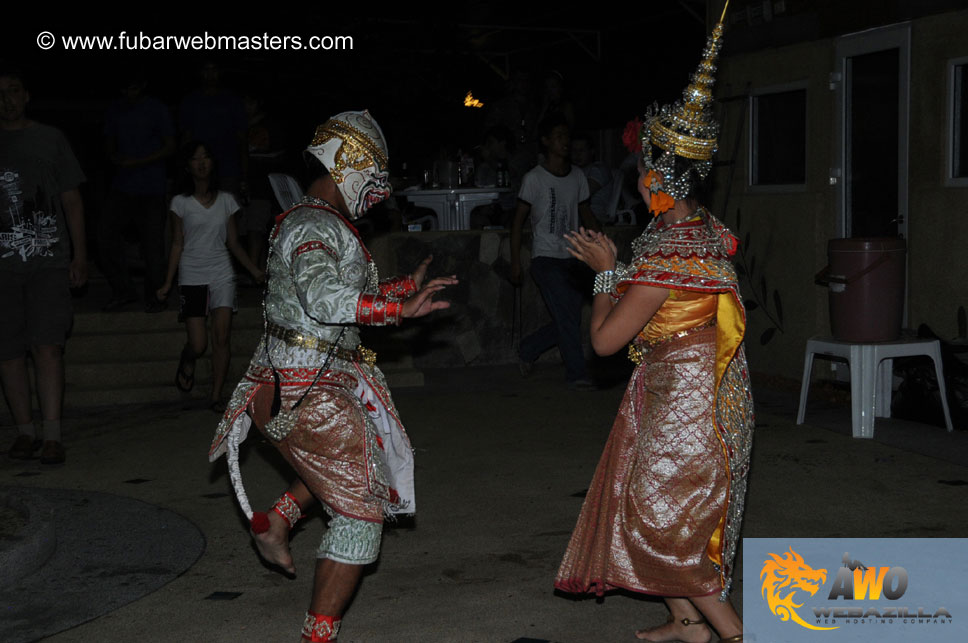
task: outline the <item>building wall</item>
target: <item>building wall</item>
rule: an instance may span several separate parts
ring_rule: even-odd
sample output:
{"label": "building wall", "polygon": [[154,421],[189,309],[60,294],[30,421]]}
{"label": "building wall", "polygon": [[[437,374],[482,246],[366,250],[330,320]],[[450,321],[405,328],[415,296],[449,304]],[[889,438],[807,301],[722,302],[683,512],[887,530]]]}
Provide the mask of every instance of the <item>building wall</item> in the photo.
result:
{"label": "building wall", "polygon": [[[724,118],[720,141],[720,160],[733,161],[733,165],[717,166],[714,177],[713,205],[741,240],[740,265],[746,268],[740,284],[748,304],[747,347],[752,370],[794,377],[802,370],[802,350],[807,337],[826,330],[826,291],[813,284],[814,276],[826,263],[825,240],[835,234],[834,195],[828,184],[828,170],[834,146],[834,110],[827,82],[833,59],[833,41],[819,41],[737,56],[722,61],[718,82],[720,96],[745,96],[748,90],[805,82],[807,94],[807,160],[805,185],[788,191],[748,186],[749,146],[748,106],[745,99],[724,102]],[[760,302],[759,307],[748,305],[751,298]],[[764,344],[766,333],[772,334]]]}
{"label": "building wall", "polygon": [[[745,296],[761,300],[759,307],[751,306],[748,317],[748,350],[753,370],[799,378],[806,338],[815,334],[829,334],[827,290],[814,284],[814,275],[827,264],[826,241],[837,236],[836,190],[829,182],[829,169],[837,165],[836,96],[830,88],[829,73],[835,69],[835,37],[725,57],[721,62],[717,85],[725,112],[720,142],[720,160],[735,160],[735,166],[721,165],[715,170],[712,203],[730,226],[737,230],[741,241],[748,239],[745,264],[753,263],[753,277],[741,279]],[[909,206],[909,266],[908,327],[926,323],[942,336],[955,336],[957,306],[968,305],[968,284],[963,277],[968,271],[968,188],[945,187],[947,119],[947,68],[949,59],[968,55],[968,11],[959,11],[912,20],[911,37],[911,88]],[[749,186],[749,123],[743,100],[725,100],[732,96],[746,95],[748,86],[754,90],[800,82],[807,88],[807,168],[805,185],[785,190]],[[782,324],[778,324],[775,298],[782,307]],[[761,292],[764,278],[767,292],[765,302]],[[743,122],[737,147],[737,127]],[[773,333],[764,345],[764,333]]]}
{"label": "building wall", "polygon": [[947,106],[950,99],[947,80],[949,59],[968,56],[968,10],[925,18],[912,24],[912,93],[910,197],[909,274],[909,320],[912,325],[926,323],[942,337],[954,337],[957,332],[957,308],[968,305],[968,187],[945,186],[948,126]]}

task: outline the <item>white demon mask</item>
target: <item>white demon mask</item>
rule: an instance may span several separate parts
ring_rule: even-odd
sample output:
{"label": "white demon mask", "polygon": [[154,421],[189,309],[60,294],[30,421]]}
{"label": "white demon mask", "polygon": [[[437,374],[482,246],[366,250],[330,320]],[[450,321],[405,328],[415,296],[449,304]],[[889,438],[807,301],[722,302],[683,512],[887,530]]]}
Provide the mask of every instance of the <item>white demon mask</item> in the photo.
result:
{"label": "white demon mask", "polygon": [[335,182],[353,219],[360,217],[372,206],[388,198],[392,189],[389,183],[387,146],[381,129],[367,110],[345,112],[335,115],[317,128],[314,138],[307,151],[319,159]]}

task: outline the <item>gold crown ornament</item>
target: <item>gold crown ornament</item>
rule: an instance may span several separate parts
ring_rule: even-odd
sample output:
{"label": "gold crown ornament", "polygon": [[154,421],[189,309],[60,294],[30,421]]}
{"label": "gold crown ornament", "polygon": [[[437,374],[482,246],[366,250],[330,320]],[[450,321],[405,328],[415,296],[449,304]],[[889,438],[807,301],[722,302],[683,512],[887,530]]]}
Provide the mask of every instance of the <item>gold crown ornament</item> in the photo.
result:
{"label": "gold crown ornament", "polygon": [[[645,113],[640,132],[643,164],[647,170],[653,170],[663,176],[661,189],[677,200],[687,197],[693,190],[695,181],[705,179],[711,168],[711,159],[717,151],[717,141],[719,126],[712,113],[712,89],[715,82],[716,62],[722,45],[723,23],[729,2],[727,1],[720,18],[708,39],[700,62],[680,100],[660,108],[655,103]],[[690,161],[684,170],[681,164],[677,175],[676,156]],[[654,153],[653,147],[662,151]]]}

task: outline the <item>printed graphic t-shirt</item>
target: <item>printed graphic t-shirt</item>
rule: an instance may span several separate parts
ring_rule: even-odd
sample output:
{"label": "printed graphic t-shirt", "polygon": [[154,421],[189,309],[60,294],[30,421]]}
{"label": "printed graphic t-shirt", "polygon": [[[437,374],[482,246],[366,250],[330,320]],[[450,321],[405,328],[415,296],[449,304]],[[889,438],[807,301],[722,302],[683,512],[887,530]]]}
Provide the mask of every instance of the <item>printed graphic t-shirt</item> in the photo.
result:
{"label": "printed graphic t-shirt", "polygon": [[61,204],[61,193],[78,187],[86,179],[64,135],[55,128],[37,123],[32,123],[22,130],[0,130],[0,269],[12,271],[68,267],[70,260],[70,238]]}
{"label": "printed graphic t-shirt", "polygon": [[585,176],[579,168],[572,166],[570,172],[562,177],[556,176],[540,165],[532,169],[524,176],[518,198],[531,206],[530,218],[533,236],[532,257],[572,258],[567,250],[568,245],[563,236],[566,232],[578,230],[579,222],[578,205],[589,199],[589,188]]}

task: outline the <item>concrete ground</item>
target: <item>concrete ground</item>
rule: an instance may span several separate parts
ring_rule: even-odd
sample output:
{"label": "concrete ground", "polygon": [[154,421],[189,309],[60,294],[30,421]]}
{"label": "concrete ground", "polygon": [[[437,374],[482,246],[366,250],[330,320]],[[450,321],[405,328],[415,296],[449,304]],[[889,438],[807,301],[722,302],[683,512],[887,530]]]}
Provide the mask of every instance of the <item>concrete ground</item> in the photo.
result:
{"label": "concrete ground", "polygon": [[[394,392],[417,453],[417,519],[386,528],[381,560],[367,575],[344,622],[341,642],[419,641],[553,641],[561,643],[631,641],[634,629],[661,623],[667,613],[660,602],[624,594],[609,595],[603,601],[570,599],[553,593],[552,581],[623,391],[623,384],[593,393],[574,393],[562,386],[560,368],[550,364],[523,381],[513,366],[426,372],[427,386]],[[209,465],[205,456],[217,418],[210,410],[157,405],[113,408],[66,419],[67,465],[52,467],[0,458],[0,487],[24,487],[49,497],[116,498],[128,508],[123,515],[105,508],[97,537],[113,539],[133,556],[155,551],[171,580],[150,592],[137,582],[120,602],[115,594],[139,568],[100,573],[114,583],[102,602],[96,570],[63,575],[44,590],[21,591],[4,609],[31,607],[36,617],[18,625],[0,618],[0,639],[9,643],[41,639],[55,643],[99,641],[296,641],[310,592],[314,550],[324,525],[318,512],[304,522],[291,543],[299,575],[292,580],[261,566],[251,546],[242,517],[232,497],[224,460]],[[795,399],[789,394],[757,389],[757,427],[744,533],[748,537],[968,537],[968,513],[960,510],[968,499],[968,434],[897,420],[877,420],[875,441],[849,437],[849,407],[812,403],[804,426],[794,425]],[[255,506],[267,506],[286,485],[287,472],[268,444],[250,436],[241,464],[246,487]],[[205,541],[193,540],[188,527],[178,553],[157,545],[175,537],[165,526],[138,530],[132,500],[146,512],[164,510],[197,527]],[[53,514],[59,533],[73,532],[58,545],[72,548],[73,565],[83,565],[86,537],[70,503],[60,503]],[[733,602],[742,613],[742,577],[734,585]],[[84,581],[84,602],[64,587]],[[89,610],[92,598],[111,611],[96,616]],[[15,431],[0,428],[0,445],[10,444]]]}

